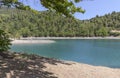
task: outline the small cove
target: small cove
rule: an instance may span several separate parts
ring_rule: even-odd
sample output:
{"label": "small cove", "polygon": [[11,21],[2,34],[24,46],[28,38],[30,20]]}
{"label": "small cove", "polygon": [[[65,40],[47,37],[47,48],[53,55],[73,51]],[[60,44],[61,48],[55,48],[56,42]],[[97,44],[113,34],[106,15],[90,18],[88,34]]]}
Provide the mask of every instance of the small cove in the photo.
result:
{"label": "small cove", "polygon": [[69,39],[65,40],[67,39],[63,39],[59,40],[55,40],[54,39],[55,43],[42,44],[38,43],[40,44],[35,43],[37,44],[13,44],[11,47],[11,51],[17,52],[21,52],[35,54],[47,57],[59,59],[63,60],[74,61],[82,63],[91,64],[89,65],[105,66],[115,68],[120,68],[120,40],[104,39],[72,39],[74,40]]}

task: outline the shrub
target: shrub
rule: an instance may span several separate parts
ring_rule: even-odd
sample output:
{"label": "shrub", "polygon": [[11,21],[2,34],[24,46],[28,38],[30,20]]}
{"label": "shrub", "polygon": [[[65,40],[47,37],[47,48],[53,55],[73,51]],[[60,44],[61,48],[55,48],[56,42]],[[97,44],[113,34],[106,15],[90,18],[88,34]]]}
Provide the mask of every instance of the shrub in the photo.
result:
{"label": "shrub", "polygon": [[6,51],[10,48],[11,42],[10,44],[11,41],[6,33],[2,30],[0,30],[0,52]]}

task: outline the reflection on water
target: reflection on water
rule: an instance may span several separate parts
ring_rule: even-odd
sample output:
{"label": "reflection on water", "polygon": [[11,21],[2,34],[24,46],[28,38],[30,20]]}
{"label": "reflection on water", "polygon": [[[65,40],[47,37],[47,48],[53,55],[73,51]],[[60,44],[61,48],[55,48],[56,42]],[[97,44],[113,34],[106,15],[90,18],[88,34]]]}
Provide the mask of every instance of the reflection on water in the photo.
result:
{"label": "reflection on water", "polygon": [[99,65],[113,67],[120,67],[120,40],[84,40],[80,39],[82,40],[56,40],[56,42],[55,43],[47,44],[15,44],[11,46],[12,49],[10,50],[18,52],[23,52],[32,53],[44,56],[49,57],[65,60],[75,61],[79,62],[84,63],[95,65]]}

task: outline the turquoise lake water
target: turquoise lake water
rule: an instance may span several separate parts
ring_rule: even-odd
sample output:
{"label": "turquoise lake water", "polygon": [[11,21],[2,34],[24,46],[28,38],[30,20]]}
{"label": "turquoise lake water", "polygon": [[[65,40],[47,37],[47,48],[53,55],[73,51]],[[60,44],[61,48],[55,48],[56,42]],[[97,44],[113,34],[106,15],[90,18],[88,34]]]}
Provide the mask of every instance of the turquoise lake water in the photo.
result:
{"label": "turquoise lake water", "polygon": [[81,40],[55,40],[55,43],[45,44],[15,44],[11,46],[11,51],[19,52],[32,53],[37,54],[43,56],[54,58],[65,60],[74,61],[78,62],[83,63],[94,65],[101,66],[106,66],[116,68],[120,68],[120,40],[109,40],[105,39],[104,41],[104,39],[98,40],[85,40],[79,39]]}

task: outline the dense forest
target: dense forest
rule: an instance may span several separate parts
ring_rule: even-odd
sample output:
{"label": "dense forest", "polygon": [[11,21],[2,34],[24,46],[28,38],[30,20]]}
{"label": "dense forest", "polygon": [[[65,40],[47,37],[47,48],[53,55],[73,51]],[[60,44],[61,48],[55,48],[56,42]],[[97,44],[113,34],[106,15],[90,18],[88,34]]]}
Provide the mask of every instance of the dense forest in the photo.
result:
{"label": "dense forest", "polygon": [[120,13],[118,12],[114,12],[110,14],[107,14],[103,16],[99,16],[97,15],[96,17],[89,20],[76,20],[72,18],[68,17],[62,16],[53,12],[47,11],[45,11],[37,13],[33,13],[29,11],[25,11],[16,9],[11,9],[3,8],[5,9],[0,9],[0,29],[4,30],[11,38],[29,37],[64,37],[92,37],[103,36],[101,37],[108,36],[119,36],[119,32],[111,32],[111,30],[119,30],[120,28]]}

